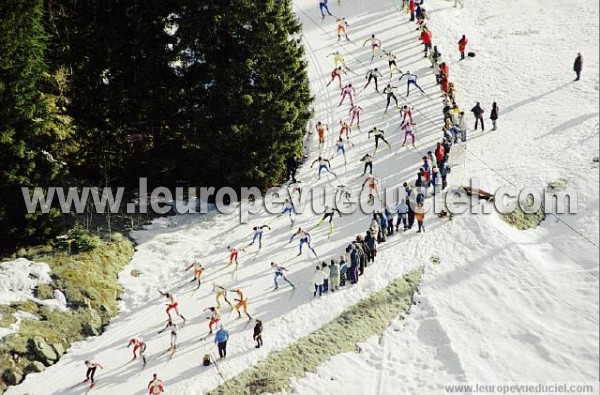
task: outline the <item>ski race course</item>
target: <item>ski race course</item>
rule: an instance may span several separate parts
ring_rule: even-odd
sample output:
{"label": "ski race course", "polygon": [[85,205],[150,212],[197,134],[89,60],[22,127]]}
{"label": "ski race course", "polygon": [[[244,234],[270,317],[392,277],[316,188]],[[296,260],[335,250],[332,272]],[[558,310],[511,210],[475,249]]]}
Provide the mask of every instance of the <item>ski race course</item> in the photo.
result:
{"label": "ski race course", "polygon": [[[212,336],[200,341],[208,332],[207,307],[215,305],[212,283],[243,290],[249,299],[249,314],[264,321],[264,346],[257,350],[252,339],[253,322],[224,307],[221,320],[230,332],[227,358],[217,364],[225,378],[230,378],[264,359],[270,351],[279,350],[320,328],[347,309],[413,269],[425,267],[417,303],[404,320],[393,321],[380,340],[375,337],[360,345],[360,352],[339,354],[302,379],[292,379],[293,392],[301,394],[393,394],[444,393],[444,386],[453,383],[590,383],[598,394],[598,317],[599,171],[591,159],[598,155],[598,28],[599,6],[596,1],[567,2],[538,0],[493,2],[465,1],[465,8],[453,8],[454,1],[425,0],[430,29],[457,88],[457,102],[473,125],[470,109],[478,100],[486,110],[487,124],[492,101],[499,102],[500,117],[497,131],[469,131],[464,165],[453,168],[448,185],[463,185],[470,177],[479,177],[481,189],[493,191],[505,185],[542,187],[561,178],[577,191],[578,215],[548,216],[536,230],[518,231],[497,215],[458,215],[451,222],[429,213],[425,221],[426,232],[418,235],[415,229],[389,237],[358,283],[314,299],[311,280],[316,263],[340,257],[346,245],[370,226],[370,216],[359,213],[335,218],[335,231],[330,236],[326,223],[310,232],[319,261],[306,250],[297,260],[298,242],[287,243],[296,227],[312,228],[322,216],[309,211],[297,216],[293,230],[286,216],[255,215],[248,224],[239,225],[239,214],[180,215],[156,220],[149,228],[133,234],[138,244],[134,258],[121,274],[125,291],[120,313],[102,335],[74,345],[57,364],[29,377],[19,386],[10,388],[6,394],[86,394],[84,360],[93,359],[105,367],[96,374],[95,394],[143,394],[154,372],[164,381],[167,394],[202,394],[223,382],[214,365],[202,367],[202,356],[217,353]],[[375,126],[384,129],[393,149],[383,145],[375,154],[374,173],[386,188],[415,180],[422,158],[442,137],[442,97],[412,21],[400,9],[401,0],[343,0],[329,4],[332,14],[347,18],[349,41],[337,41],[335,17],[321,18],[316,0],[296,0],[294,9],[301,21],[315,108],[314,122],[325,122],[330,128],[322,155],[334,155],[339,119],[348,120],[349,103],[340,106],[337,81],[327,87],[334,64],[329,54],[340,49],[351,72],[341,77],[357,86],[356,103],[364,108],[361,130],[353,127],[346,165],[339,154],[331,163],[339,178],[324,175],[320,181],[310,164],[319,154],[315,132],[307,141],[309,157],[298,173],[304,187],[341,183],[358,189],[363,181],[361,157],[375,148],[366,132]],[[399,148],[404,137],[398,128],[400,115],[393,107],[385,114],[385,96],[374,91],[373,83],[363,90],[365,73],[374,66],[381,70],[380,91],[389,81],[386,57],[371,59],[370,47],[361,44],[375,33],[385,49],[397,54],[400,69],[417,74],[425,95],[413,88],[405,98],[405,84],[394,71],[399,101],[415,107],[417,148]],[[187,322],[179,334],[179,350],[172,355],[168,353],[169,333],[157,334],[166,325],[165,302],[158,289],[174,292]],[[265,232],[261,251],[254,245],[241,252],[239,271],[224,266],[228,256],[227,246],[244,247],[251,241],[252,227],[267,224],[273,229]],[[132,361],[128,341],[134,336],[142,336],[147,343],[148,366],[142,370],[141,360]],[[274,290],[270,261],[285,265],[295,290],[280,280],[279,290]],[[206,267],[201,288],[197,292],[185,264],[196,258]],[[460,62],[456,43],[464,33],[469,39],[469,48],[478,55]],[[573,83],[572,62],[578,51],[586,58],[582,81]],[[139,278],[129,275],[134,268],[142,273]]]}

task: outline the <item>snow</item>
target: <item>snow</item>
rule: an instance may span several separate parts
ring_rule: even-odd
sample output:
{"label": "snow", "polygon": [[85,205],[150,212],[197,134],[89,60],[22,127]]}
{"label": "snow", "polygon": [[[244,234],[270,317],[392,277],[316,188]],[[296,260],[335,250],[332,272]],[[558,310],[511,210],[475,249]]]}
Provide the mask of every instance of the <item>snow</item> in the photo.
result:
{"label": "snow", "polygon": [[[33,294],[34,289],[40,284],[47,284],[51,282],[50,271],[50,266],[42,262],[34,262],[21,257],[13,261],[4,262],[0,263],[0,303],[5,305],[17,302],[29,300],[33,301],[38,304],[62,310],[67,310],[65,295],[60,290],[55,290],[54,295],[54,299],[41,300],[34,297]],[[7,335],[18,331],[20,323],[23,319],[37,319],[37,317],[24,311],[17,311],[15,314],[16,322],[5,328],[0,328],[0,339]]]}
{"label": "snow", "polygon": [[24,258],[20,258],[13,261],[0,263],[0,304],[9,304],[15,302],[31,299],[33,296],[33,290],[40,284],[49,284],[51,280],[49,273],[51,268],[46,263],[38,262],[33,262]]}
{"label": "snow", "polygon": [[[303,379],[293,381],[293,391],[302,394],[443,393],[443,386],[454,382],[584,382],[598,385],[598,313],[599,175],[591,160],[598,155],[598,3],[593,1],[570,2],[533,0],[496,2],[467,1],[465,9],[455,10],[451,1],[426,0],[434,42],[450,65],[451,78],[458,88],[458,103],[469,116],[469,108],[480,100],[488,116],[492,100],[501,106],[497,132],[470,132],[463,171],[450,174],[450,184],[458,185],[477,175],[484,191],[507,185],[544,187],[548,182],[563,179],[578,192],[578,215],[549,217],[535,230],[517,231],[495,215],[459,215],[451,222],[427,216],[425,234],[406,233],[381,244],[377,260],[357,285],[314,301],[309,289],[315,262],[304,256],[287,264],[290,280],[301,283],[295,292],[284,286],[274,293],[269,262],[285,262],[296,254],[298,244],[286,244],[291,234],[288,219],[257,214],[248,225],[240,225],[237,214],[178,215],[175,219],[161,219],[134,235],[138,243],[135,256],[119,277],[126,289],[119,314],[103,335],[74,345],[59,363],[41,373],[29,375],[22,385],[8,390],[7,394],[35,393],[66,394],[84,377],[83,360],[95,359],[106,367],[97,374],[96,394],[142,394],[154,371],[164,380],[169,394],[201,394],[222,382],[214,367],[201,367],[202,355],[215,351],[210,338],[200,344],[197,339],[208,331],[203,309],[214,304],[211,283],[242,288],[250,299],[250,314],[264,321],[264,348],[255,349],[247,319],[234,320],[226,308],[222,318],[231,334],[228,359],[218,364],[225,377],[231,377],[328,322],[344,310],[413,268],[426,265],[425,277],[420,287],[420,302],[403,321],[394,321],[379,342],[374,337],[359,346],[362,352],[339,354]],[[331,12],[348,19],[351,43],[336,43],[334,20],[321,21],[315,0],[296,0],[295,7],[303,26],[311,83],[316,97],[314,122],[323,121],[334,127],[327,137],[326,155],[332,155],[339,118],[347,119],[347,105],[338,108],[338,89],[326,87],[333,65],[327,55],[339,47],[352,71],[348,77],[361,91],[365,71],[371,67],[369,49],[359,45],[374,32],[385,47],[399,55],[399,67],[415,72],[427,95],[412,91],[408,101],[416,108],[417,150],[398,148],[401,141],[394,110],[383,116],[385,98],[376,94],[372,86],[358,95],[357,102],[365,108],[362,132],[354,128],[346,170],[340,157],[332,161],[342,184],[355,187],[363,181],[361,157],[374,146],[365,133],[373,126],[385,128],[393,146],[393,156],[380,147],[373,167],[387,188],[413,180],[422,157],[441,137],[441,102],[428,61],[422,58],[418,34],[397,7],[401,2],[381,0],[330,3]],[[316,251],[327,260],[340,254],[348,241],[368,227],[370,219],[357,213],[335,219],[336,229],[328,243],[326,225],[312,231]],[[180,309],[189,321],[180,333],[181,348],[171,360],[163,353],[168,345],[168,335],[157,335],[166,317],[158,289],[171,290],[179,299]],[[255,245],[242,254],[237,275],[222,267],[228,256],[226,245],[243,246],[250,242],[252,226],[269,223],[273,230],[265,232],[262,251],[256,256]],[[149,365],[144,372],[125,347],[132,336],[143,336],[148,344]],[[200,290],[195,291],[185,264],[196,258],[207,267]],[[456,41],[465,33],[477,57],[459,62]],[[334,179],[317,181],[314,170],[306,166],[298,173],[305,186],[335,184]],[[583,81],[573,84],[572,63],[577,52],[584,53]],[[313,226],[319,219],[308,211],[297,218],[296,226]],[[387,71],[384,59],[376,59],[377,66]],[[430,263],[432,255],[440,258],[440,264]],[[142,273],[138,278],[130,275],[134,268]],[[314,134],[308,145],[315,148]],[[310,163],[318,154],[312,149]]]}

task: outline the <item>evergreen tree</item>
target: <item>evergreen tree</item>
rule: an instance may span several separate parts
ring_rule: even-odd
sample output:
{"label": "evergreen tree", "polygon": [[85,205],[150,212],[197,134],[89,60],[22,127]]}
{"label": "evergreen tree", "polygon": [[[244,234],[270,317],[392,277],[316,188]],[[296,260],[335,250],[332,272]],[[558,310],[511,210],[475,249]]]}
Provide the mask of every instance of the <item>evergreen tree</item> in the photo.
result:
{"label": "evergreen tree", "polygon": [[63,161],[64,156],[75,149],[71,139],[73,132],[72,122],[62,108],[65,98],[60,96],[61,78],[59,73],[50,74],[45,61],[46,37],[42,23],[43,7],[42,0],[6,0],[0,3],[0,99],[0,186],[0,238],[3,249],[11,243],[22,241],[35,241],[37,237],[46,237],[55,230],[60,214],[55,209],[50,215],[38,213],[27,214],[20,187],[46,187],[54,185],[66,175],[66,167]]}
{"label": "evergreen tree", "polygon": [[[81,1],[63,0],[47,4],[47,19],[53,33],[52,48],[53,63],[62,64],[70,70],[71,88],[73,99],[68,111],[78,126],[77,140],[84,148],[77,158],[76,177],[95,184],[105,177],[104,171],[108,169],[110,178],[122,185],[137,185],[137,179],[142,176],[154,178],[156,182],[165,181],[160,179],[165,170],[171,168],[176,152],[167,148],[173,124],[176,120],[177,108],[172,98],[174,73],[170,65],[172,54],[168,49],[174,38],[164,30],[170,13],[170,2],[141,0],[101,2],[93,0]],[[108,164],[101,170],[99,164]]]}
{"label": "evergreen tree", "polygon": [[180,12],[177,50],[182,57],[180,74],[183,81],[185,108],[189,130],[185,130],[184,155],[191,163],[202,162],[202,168],[192,167],[182,169],[187,175],[183,178],[218,186],[244,186],[251,185],[267,188],[282,179],[285,158],[291,154],[300,154],[304,129],[310,115],[307,107],[312,102],[300,38],[300,25],[291,10],[291,2],[274,0],[259,2],[245,0],[237,1],[226,0],[217,2],[209,1],[192,2]]}

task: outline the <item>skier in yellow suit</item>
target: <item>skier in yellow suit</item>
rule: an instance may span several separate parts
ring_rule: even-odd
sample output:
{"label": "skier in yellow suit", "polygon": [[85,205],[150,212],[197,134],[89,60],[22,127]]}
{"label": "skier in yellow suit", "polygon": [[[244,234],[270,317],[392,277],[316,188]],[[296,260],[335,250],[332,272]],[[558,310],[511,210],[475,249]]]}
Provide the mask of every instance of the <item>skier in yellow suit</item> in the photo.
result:
{"label": "skier in yellow suit", "polygon": [[238,302],[235,307],[235,308],[238,313],[238,318],[241,318],[241,315],[240,308],[243,308],[243,310],[246,316],[251,320],[253,318],[249,315],[248,310],[248,300],[240,289],[238,288],[239,289],[234,289],[231,291],[236,292],[238,298],[234,299],[234,300]]}
{"label": "skier in yellow suit", "polygon": [[221,309],[221,306],[220,299],[224,299],[227,304],[233,309],[232,305],[227,298],[227,289],[215,283],[213,283],[213,290],[216,294],[216,298],[217,308]]}

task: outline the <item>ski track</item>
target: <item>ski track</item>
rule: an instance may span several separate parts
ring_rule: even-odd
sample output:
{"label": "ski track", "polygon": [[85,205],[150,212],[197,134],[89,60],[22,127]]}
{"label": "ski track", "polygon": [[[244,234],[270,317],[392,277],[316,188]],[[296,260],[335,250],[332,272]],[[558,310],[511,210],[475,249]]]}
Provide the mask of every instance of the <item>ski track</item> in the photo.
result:
{"label": "ski track", "polygon": [[[291,233],[288,217],[278,217],[263,237],[263,248],[253,262],[255,245],[240,255],[240,270],[234,275],[222,267],[227,257],[226,245],[243,246],[250,241],[252,226],[273,221],[267,214],[257,214],[248,225],[239,225],[237,214],[203,216],[189,215],[157,220],[145,230],[134,233],[138,243],[133,260],[120,275],[126,290],[119,315],[101,336],[75,344],[59,362],[41,373],[29,375],[22,385],[8,389],[8,394],[80,394],[86,389],[74,386],[85,377],[84,359],[93,359],[103,364],[94,394],[142,394],[154,371],[164,380],[169,394],[201,394],[222,382],[214,367],[201,366],[202,355],[216,352],[211,337],[199,344],[197,339],[208,331],[203,309],[214,304],[211,282],[244,289],[250,301],[250,314],[264,321],[264,348],[254,349],[251,324],[224,309],[222,318],[231,334],[227,359],[218,365],[226,377],[231,377],[330,321],[348,307],[386,286],[390,280],[424,264],[426,268],[419,301],[405,320],[394,320],[379,341],[375,336],[360,344],[361,353],[340,353],[301,380],[293,380],[293,391],[302,394],[372,394],[437,392],[447,383],[458,381],[598,381],[598,249],[550,216],[540,228],[519,233],[494,215],[458,216],[451,222],[427,216],[427,233],[396,235],[380,246],[377,260],[357,285],[313,301],[309,285],[316,259],[303,257],[287,264],[290,281],[301,283],[295,292],[283,285],[274,293],[269,262],[286,262],[297,254],[297,242],[287,244]],[[572,3],[513,0],[485,5],[466,0],[467,8],[455,11],[447,0],[426,1],[435,43],[451,66],[451,79],[458,87],[458,104],[467,112],[475,101],[482,101],[488,115],[492,99],[500,103],[499,131],[492,133],[470,132],[466,174],[480,176],[482,189],[493,189],[511,182],[518,186],[539,185],[564,177],[578,192],[579,215],[560,218],[598,244],[598,170],[591,168],[591,156],[598,156],[598,42],[598,4],[591,1]],[[328,17],[321,23],[316,0],[297,0],[294,7],[303,24],[310,83],[316,96],[314,122],[326,120],[330,127],[325,152],[330,156],[337,137],[335,126],[338,119],[347,119],[348,103],[337,109],[338,92],[336,86],[325,87],[334,63],[326,56],[340,47],[352,72],[344,79],[362,89],[366,70],[376,65],[387,72],[387,61],[377,58],[371,66],[369,48],[360,44],[373,32],[399,56],[399,68],[417,73],[426,95],[414,90],[407,101],[415,107],[417,150],[398,149],[403,137],[397,128],[398,116],[394,108],[382,117],[386,97],[371,90],[358,93],[356,100],[364,109],[361,131],[355,128],[351,137],[355,147],[347,149],[348,165],[337,181],[355,188],[363,181],[361,157],[374,147],[366,132],[374,126],[383,127],[394,153],[382,148],[375,157],[374,172],[388,188],[414,179],[423,155],[441,136],[441,100],[428,61],[422,58],[418,34],[398,10],[398,2],[379,0],[330,3],[332,13],[348,18],[351,43],[337,43],[334,18]],[[336,229],[327,244],[327,225],[312,231],[315,248],[324,261],[340,254],[346,243],[368,227],[370,217],[358,214],[335,218]],[[181,349],[170,360],[163,355],[169,341],[168,334],[157,335],[166,317],[158,288],[172,290],[179,298],[181,311],[189,320],[178,336]],[[306,142],[310,155],[298,175],[304,186],[329,184],[329,174],[316,181],[315,169],[308,166],[318,155],[314,148],[316,133]],[[585,57],[584,84],[570,85],[571,64],[576,52],[569,41],[578,38]],[[137,334],[147,340],[150,359],[145,370],[132,358],[126,342]],[[195,292],[183,264],[194,257],[207,266],[201,289]],[[455,41],[465,32],[478,56],[459,64]],[[321,217],[307,212],[297,216],[295,226],[310,227]],[[449,178],[450,185],[463,183],[454,171]],[[429,264],[430,256],[440,256],[440,265]],[[129,276],[132,268],[143,272],[138,279]],[[580,20],[574,33],[573,17]]]}

